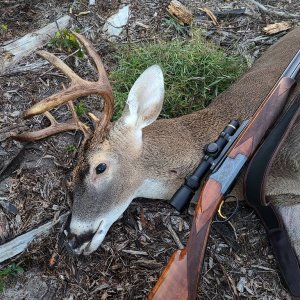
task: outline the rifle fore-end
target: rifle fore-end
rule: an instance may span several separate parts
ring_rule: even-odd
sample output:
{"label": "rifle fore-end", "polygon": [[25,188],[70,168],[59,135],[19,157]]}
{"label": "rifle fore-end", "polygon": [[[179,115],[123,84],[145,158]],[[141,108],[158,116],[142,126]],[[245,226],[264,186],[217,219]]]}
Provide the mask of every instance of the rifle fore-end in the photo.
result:
{"label": "rifle fore-end", "polygon": [[177,250],[171,257],[167,265],[155,286],[149,295],[148,300],[166,300],[170,299],[175,300],[195,299],[197,290],[197,284],[202,268],[202,263],[213,216],[214,216],[223,198],[221,192],[221,186],[214,180],[208,180],[203,190],[210,191],[207,193],[202,193],[199,200],[195,211],[195,215],[190,234],[189,240],[186,247],[182,250]]}

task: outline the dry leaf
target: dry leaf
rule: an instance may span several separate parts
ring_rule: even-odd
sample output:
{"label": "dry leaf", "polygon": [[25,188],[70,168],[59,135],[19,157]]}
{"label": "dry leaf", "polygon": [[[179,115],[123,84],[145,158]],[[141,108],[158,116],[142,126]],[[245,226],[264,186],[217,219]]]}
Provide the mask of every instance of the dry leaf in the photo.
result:
{"label": "dry leaf", "polygon": [[102,294],[101,299],[102,300],[106,300],[108,297],[108,293],[106,291]]}
{"label": "dry leaf", "polygon": [[13,55],[10,51],[6,51],[5,53],[4,51],[2,55],[5,60],[9,60],[13,58],[14,57],[14,53]]}

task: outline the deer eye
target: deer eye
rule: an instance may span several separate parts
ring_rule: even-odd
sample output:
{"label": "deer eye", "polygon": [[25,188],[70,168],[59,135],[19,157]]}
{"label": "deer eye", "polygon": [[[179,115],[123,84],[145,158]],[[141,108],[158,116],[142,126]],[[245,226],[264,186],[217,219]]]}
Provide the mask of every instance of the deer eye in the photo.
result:
{"label": "deer eye", "polygon": [[100,174],[104,172],[106,170],[107,166],[105,163],[100,163],[96,168],[96,174]]}

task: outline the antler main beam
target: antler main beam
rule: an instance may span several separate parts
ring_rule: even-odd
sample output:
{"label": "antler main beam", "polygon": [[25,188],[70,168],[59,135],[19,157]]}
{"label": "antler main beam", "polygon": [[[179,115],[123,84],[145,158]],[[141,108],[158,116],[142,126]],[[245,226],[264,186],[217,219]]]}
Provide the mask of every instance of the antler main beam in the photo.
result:
{"label": "antler main beam", "polygon": [[[39,51],[38,54],[48,61],[68,77],[72,81],[69,87],[37,103],[23,113],[23,117],[26,119],[38,114],[44,113],[46,117],[50,120],[51,125],[47,128],[34,132],[23,133],[13,138],[23,140],[37,140],[54,134],[60,132],[72,130],[82,130],[85,136],[85,140],[90,136],[91,132],[89,128],[86,125],[79,121],[71,101],[83,96],[95,94],[102,96],[105,102],[104,106],[104,110],[102,114],[102,118],[97,122],[95,131],[99,134],[106,128],[112,116],[113,110],[113,101],[112,90],[105,70],[101,59],[92,45],[85,37],[75,32],[73,33],[85,48],[89,56],[93,59],[99,75],[99,79],[95,82],[91,82],[83,79],[80,77],[60,59],[54,55],[45,51]],[[48,112],[49,110],[67,102],[73,118],[65,123],[58,123],[50,113]]]}

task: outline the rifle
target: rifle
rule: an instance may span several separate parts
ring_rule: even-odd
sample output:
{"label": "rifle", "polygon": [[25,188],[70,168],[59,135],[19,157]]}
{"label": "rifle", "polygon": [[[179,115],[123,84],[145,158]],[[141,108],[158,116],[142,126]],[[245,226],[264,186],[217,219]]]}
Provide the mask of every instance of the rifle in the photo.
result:
{"label": "rifle", "polygon": [[[282,111],[290,91],[297,81],[295,80],[300,68],[300,50],[299,50],[257,110],[244,127],[238,134],[230,148],[225,151],[222,155],[205,184],[202,190],[196,207],[192,226],[186,247],[182,250],[178,250],[173,254],[158,281],[148,296],[148,300],[174,300],[195,299],[197,291],[198,283],[201,272],[208,236],[213,218],[224,197],[229,193],[242,169],[252,156]],[[193,194],[194,190],[183,194],[189,197]],[[181,209],[181,204],[177,206]]]}

